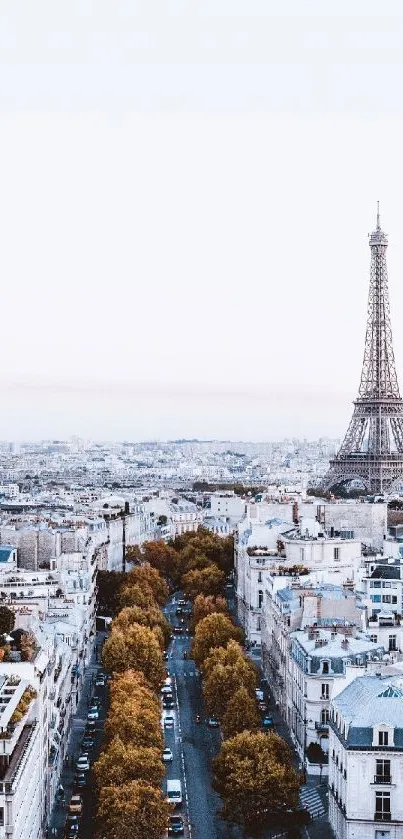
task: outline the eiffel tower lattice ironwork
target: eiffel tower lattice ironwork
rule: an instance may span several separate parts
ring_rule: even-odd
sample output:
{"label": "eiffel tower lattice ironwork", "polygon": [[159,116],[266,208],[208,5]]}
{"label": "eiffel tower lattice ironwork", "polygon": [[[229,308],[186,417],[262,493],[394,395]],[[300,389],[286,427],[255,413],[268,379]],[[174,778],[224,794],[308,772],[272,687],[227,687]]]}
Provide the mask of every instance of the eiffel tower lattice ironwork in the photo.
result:
{"label": "eiffel tower lattice ironwork", "polygon": [[322,486],[328,488],[360,478],[369,493],[388,492],[403,485],[403,401],[400,395],[395,365],[390,317],[386,253],[388,243],[387,236],[381,229],[378,203],[376,230],[368,237],[371,250],[370,284],[368,302],[368,314],[363,364],[358,396],[354,403],[354,412],[341,447],[334,459],[330,461],[330,467]]}

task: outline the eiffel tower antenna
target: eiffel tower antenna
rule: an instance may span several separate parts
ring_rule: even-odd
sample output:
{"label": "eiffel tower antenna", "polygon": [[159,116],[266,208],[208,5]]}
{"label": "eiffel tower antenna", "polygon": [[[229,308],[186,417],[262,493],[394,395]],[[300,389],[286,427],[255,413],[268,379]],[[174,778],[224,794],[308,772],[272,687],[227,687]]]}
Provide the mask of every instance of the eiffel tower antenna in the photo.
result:
{"label": "eiffel tower antenna", "polygon": [[371,256],[367,322],[363,363],[358,395],[354,403],[354,411],[345,437],[338,453],[330,463],[330,468],[323,482],[323,488],[328,488],[357,479],[364,483],[369,493],[389,492],[403,484],[403,401],[400,395],[395,365],[390,316],[386,253],[388,244],[387,235],[381,230],[378,200],[376,228],[369,236]]}

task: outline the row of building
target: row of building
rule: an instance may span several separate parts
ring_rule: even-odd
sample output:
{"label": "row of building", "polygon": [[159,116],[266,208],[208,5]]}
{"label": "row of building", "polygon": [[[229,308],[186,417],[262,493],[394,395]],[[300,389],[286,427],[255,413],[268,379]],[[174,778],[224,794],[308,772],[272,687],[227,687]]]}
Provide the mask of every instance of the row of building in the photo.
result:
{"label": "row of building", "polygon": [[329,788],[329,817],[336,839],[403,839],[403,545],[398,532],[388,533],[386,503],[300,503],[287,510],[286,506],[261,503],[249,508],[235,530],[235,586],[238,617],[244,628],[250,645],[261,651],[261,660],[276,706],[289,727],[302,767],[308,775],[327,776]]}

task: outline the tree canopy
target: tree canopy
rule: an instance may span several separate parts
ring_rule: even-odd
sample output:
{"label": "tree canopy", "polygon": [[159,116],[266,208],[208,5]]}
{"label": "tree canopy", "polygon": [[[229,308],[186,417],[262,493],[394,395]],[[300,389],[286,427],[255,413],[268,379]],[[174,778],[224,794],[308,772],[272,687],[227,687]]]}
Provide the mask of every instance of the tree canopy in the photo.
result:
{"label": "tree canopy", "polygon": [[124,633],[118,628],[112,628],[111,634],[104,644],[102,655],[102,661],[107,671],[121,673],[128,669],[140,670],[149,684],[154,690],[158,690],[165,677],[165,668],[160,645],[153,631],[149,628],[136,623],[131,625]]}
{"label": "tree canopy", "polygon": [[194,600],[198,594],[211,595],[215,596],[222,593],[225,576],[223,572],[219,569],[217,565],[211,563],[202,569],[197,568],[188,571],[183,575],[181,583],[186,597]]}
{"label": "tree canopy", "polygon": [[276,816],[283,814],[288,808],[297,809],[300,777],[292,766],[292,753],[285,741],[275,734],[256,733],[245,731],[223,742],[219,756],[214,760],[214,787],[222,798],[224,818],[249,828],[263,825],[275,820]]}
{"label": "tree canopy", "polygon": [[251,695],[245,687],[239,687],[229,700],[222,718],[222,731],[225,738],[230,738],[243,731],[256,731],[260,725],[260,718],[255,697]]}
{"label": "tree canopy", "polygon": [[171,634],[171,626],[159,608],[155,606],[151,606],[147,608],[142,608],[137,605],[132,607],[126,607],[120,611],[113,623],[113,627],[125,632],[135,623],[154,629],[155,627],[159,627],[162,631],[163,643],[164,648],[168,645]]}
{"label": "tree canopy", "polygon": [[227,615],[216,613],[212,613],[201,620],[196,627],[194,639],[192,646],[192,656],[200,666],[209,655],[211,650],[216,647],[225,647],[230,640],[241,641],[243,637],[243,633],[241,629],[235,626]]}
{"label": "tree canopy", "polygon": [[160,749],[133,745],[132,743],[123,742],[118,735],[112,739],[93,766],[95,778],[98,787],[102,787],[106,779],[108,785],[117,786],[133,780],[142,780],[151,785],[160,788],[164,772]]}
{"label": "tree canopy", "polygon": [[214,667],[208,667],[208,672],[204,673],[203,689],[206,705],[209,713],[221,720],[226,712],[228,704],[239,688],[243,688],[248,696],[252,698],[254,707],[256,707],[255,693],[256,681],[256,667],[244,656],[240,656],[234,664],[217,663]]}
{"label": "tree canopy", "polygon": [[145,839],[161,839],[167,827],[168,819],[171,809],[166,799],[162,797],[161,791],[143,781],[135,780],[118,786],[110,785],[101,787],[99,794],[98,814],[99,832],[99,838],[106,836],[110,839]]}

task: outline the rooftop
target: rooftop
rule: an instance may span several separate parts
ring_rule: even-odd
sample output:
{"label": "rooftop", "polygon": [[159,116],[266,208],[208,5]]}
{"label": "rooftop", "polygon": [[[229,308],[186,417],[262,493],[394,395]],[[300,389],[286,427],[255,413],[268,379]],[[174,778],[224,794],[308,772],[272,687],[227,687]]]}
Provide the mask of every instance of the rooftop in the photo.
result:
{"label": "rooftop", "polygon": [[395,745],[403,749],[403,679],[401,675],[392,677],[376,675],[366,675],[356,679],[341,692],[333,701],[333,708],[340,713],[345,722],[349,725],[347,740],[350,745],[366,745],[372,743],[372,728],[377,725],[389,725],[396,729],[400,729],[399,733],[395,732]]}

